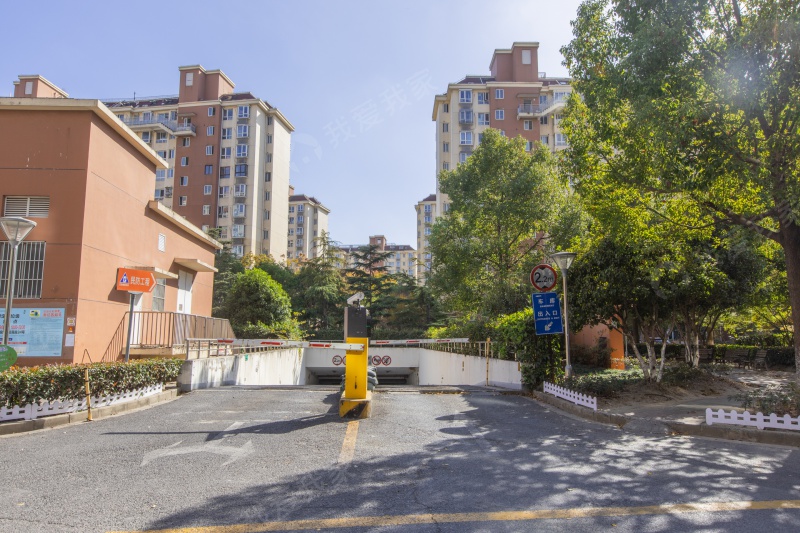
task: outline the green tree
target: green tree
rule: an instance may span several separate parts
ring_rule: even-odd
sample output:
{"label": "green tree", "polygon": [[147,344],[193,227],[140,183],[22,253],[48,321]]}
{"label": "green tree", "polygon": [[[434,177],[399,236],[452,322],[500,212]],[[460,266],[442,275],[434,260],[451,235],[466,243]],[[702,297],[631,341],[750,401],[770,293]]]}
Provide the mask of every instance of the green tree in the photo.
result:
{"label": "green tree", "polygon": [[[728,223],[742,226],[780,244],[785,253],[788,290],[795,332],[800,328],[800,139],[800,46],[800,11],[795,0],[721,0],[713,2],[662,0],[589,0],[582,4],[573,25],[574,40],[561,50],[580,97],[571,99],[566,119],[562,124],[570,140],[569,166],[579,190],[584,182],[632,185],[642,192],[683,195],[687,202]],[[800,372],[800,334],[794,338],[797,367]]]}
{"label": "green tree", "polygon": [[208,233],[210,237],[218,240],[223,245],[223,249],[216,251],[215,266],[218,269],[214,276],[214,280],[212,302],[212,316],[219,316],[223,311],[224,304],[231,289],[237,274],[244,272],[244,268],[240,261],[231,251],[231,241],[219,239],[220,231],[216,228],[211,228]]}
{"label": "green tree", "polygon": [[523,138],[509,139],[496,130],[487,129],[479,146],[467,160],[452,171],[440,173],[440,190],[450,196],[450,208],[447,214],[436,220],[430,240],[433,263],[429,283],[444,299],[448,308],[463,312],[478,311],[492,316],[515,312],[530,304],[527,272],[537,256],[541,258],[546,235],[555,228],[559,208],[566,204],[567,186],[559,182],[554,158],[547,149],[538,144],[531,152],[526,152]]}
{"label": "green tree", "polygon": [[344,307],[348,296],[344,275],[337,265],[337,258],[334,254],[336,243],[331,240],[328,233],[324,232],[316,240],[317,256],[304,262],[296,276],[292,294],[293,308],[297,310],[308,328],[316,335],[321,333],[328,338],[338,338],[342,334]]}
{"label": "green tree", "polygon": [[223,316],[229,320],[237,335],[245,331],[255,329],[262,332],[279,331],[292,331],[291,322],[291,306],[289,297],[280,285],[261,269],[251,269],[237,275],[224,306]]}
{"label": "green tree", "polygon": [[383,338],[409,338],[423,336],[426,330],[442,318],[439,304],[428,286],[419,284],[417,280],[406,274],[400,273],[392,276],[395,282],[388,294],[383,301],[386,308],[384,315],[375,331]]}
{"label": "green tree", "polygon": [[363,305],[369,308],[371,315],[375,318],[380,317],[384,312],[386,305],[382,300],[387,294],[394,281],[388,274],[386,263],[392,252],[383,251],[376,245],[368,245],[360,248],[352,253],[354,262],[352,267],[345,270],[348,289],[351,295],[360,292],[364,292],[365,298]]}

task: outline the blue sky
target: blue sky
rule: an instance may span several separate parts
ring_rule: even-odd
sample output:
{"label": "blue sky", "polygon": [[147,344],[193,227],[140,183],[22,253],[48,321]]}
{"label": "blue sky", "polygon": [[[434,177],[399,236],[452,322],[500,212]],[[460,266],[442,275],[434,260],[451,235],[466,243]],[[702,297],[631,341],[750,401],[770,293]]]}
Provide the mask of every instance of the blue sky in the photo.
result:
{"label": "blue sky", "polygon": [[249,91],[281,110],[294,125],[291,181],[297,192],[314,196],[331,209],[330,228],[333,239],[346,244],[366,243],[369,235],[384,234],[391,243],[416,245],[415,203],[435,191],[435,131],[431,116],[434,96],[467,74],[486,74],[494,48],[509,48],[514,41],[539,41],[539,69],[550,76],[567,74],[558,49],[571,40],[571,26],[579,1],[505,0],[404,0],[400,2],[296,0],[288,1],[138,1],[133,3],[82,1],[78,2],[8,3],[3,6],[4,29],[0,34],[0,46],[5,52],[0,63],[0,95],[9,96],[18,74],[40,74],[76,98],[115,98],[177,94],[179,65],[201,64],[207,69],[221,69],[236,85],[236,91]]}

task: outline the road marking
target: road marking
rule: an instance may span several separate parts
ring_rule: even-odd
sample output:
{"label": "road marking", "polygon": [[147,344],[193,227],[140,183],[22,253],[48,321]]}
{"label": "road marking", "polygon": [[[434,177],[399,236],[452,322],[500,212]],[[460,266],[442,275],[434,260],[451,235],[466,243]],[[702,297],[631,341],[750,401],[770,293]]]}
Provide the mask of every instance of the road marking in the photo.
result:
{"label": "road marking", "polygon": [[[297,520],[289,521],[195,527],[144,531],[139,533],[245,533],[369,527],[473,522],[516,521],[602,517],[614,517],[714,512],[795,509],[800,509],[800,500],[775,500],[771,501],[745,501],[671,504],[635,507],[600,507],[522,511],[510,511],[475,513],[424,514],[414,515],[376,516]],[[133,532],[113,532],[117,533],[135,533]]]}
{"label": "road marking", "polygon": [[338,463],[343,464],[352,462],[354,455],[357,436],[358,433],[359,421],[350,421],[348,423],[346,433],[338,461]]}

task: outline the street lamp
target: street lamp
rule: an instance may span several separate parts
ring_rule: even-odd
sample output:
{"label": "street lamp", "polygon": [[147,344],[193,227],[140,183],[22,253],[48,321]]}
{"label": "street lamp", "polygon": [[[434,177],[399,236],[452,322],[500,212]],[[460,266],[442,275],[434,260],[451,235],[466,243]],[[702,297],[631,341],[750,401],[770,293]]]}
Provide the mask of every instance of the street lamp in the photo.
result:
{"label": "street lamp", "polygon": [[7,345],[8,341],[11,311],[15,280],[18,247],[32,229],[36,226],[36,222],[20,217],[0,217],[0,225],[7,238],[12,250],[8,269],[6,301],[2,345]]}
{"label": "street lamp", "polygon": [[551,257],[556,263],[562,273],[563,283],[564,309],[564,313],[565,325],[564,323],[566,361],[565,372],[565,377],[569,380],[572,376],[572,368],[570,360],[569,331],[568,305],[567,292],[567,273],[576,256],[576,253],[568,252],[558,252],[551,255]]}

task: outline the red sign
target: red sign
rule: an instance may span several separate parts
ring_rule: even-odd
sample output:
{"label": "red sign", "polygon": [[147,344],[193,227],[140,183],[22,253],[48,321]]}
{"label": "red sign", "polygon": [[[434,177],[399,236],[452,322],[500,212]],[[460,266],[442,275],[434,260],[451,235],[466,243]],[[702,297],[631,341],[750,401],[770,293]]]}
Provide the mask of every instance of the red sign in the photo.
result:
{"label": "red sign", "polygon": [[150,271],[138,270],[126,268],[118,268],[116,290],[141,293],[147,292],[148,293],[154,289],[156,284],[154,274]]}
{"label": "red sign", "polygon": [[533,268],[530,275],[530,280],[534,288],[542,292],[548,292],[556,286],[557,282],[557,274],[551,266],[547,264],[540,264]]}

